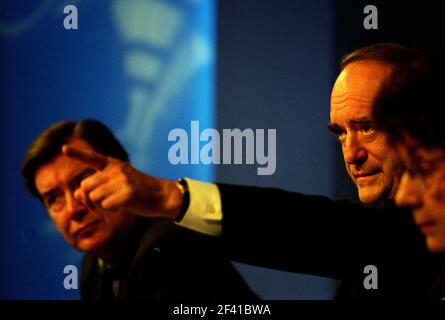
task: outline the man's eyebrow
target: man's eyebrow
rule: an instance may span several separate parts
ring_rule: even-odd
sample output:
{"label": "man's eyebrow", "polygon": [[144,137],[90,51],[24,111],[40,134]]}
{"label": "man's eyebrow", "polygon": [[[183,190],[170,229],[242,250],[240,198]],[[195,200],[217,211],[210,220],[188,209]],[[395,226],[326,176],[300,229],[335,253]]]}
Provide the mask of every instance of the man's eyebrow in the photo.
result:
{"label": "man's eyebrow", "polygon": [[[87,174],[89,175],[94,173],[96,170],[92,168],[85,168],[85,169],[76,174],[75,176],[70,179],[69,184],[70,185],[77,185],[75,184],[79,183],[79,179],[82,178],[81,180],[85,179],[87,177],[82,177],[85,176]],[[44,198],[45,197],[57,191],[58,187],[54,187],[46,191],[39,195],[43,200]]]}
{"label": "man's eyebrow", "polygon": [[57,188],[53,188],[51,189],[46,191],[40,195],[40,196],[42,200],[46,198],[44,197],[47,197],[56,192]]}
{"label": "man's eyebrow", "polygon": [[339,134],[343,132],[343,129],[337,124],[330,122],[328,124],[328,129],[335,134]]}
{"label": "man's eyebrow", "polygon": [[[370,125],[374,124],[374,121],[368,117],[366,116],[362,116],[364,117],[360,117],[353,119],[348,120],[348,124],[351,126],[366,125]],[[335,123],[329,122],[328,127],[329,130],[335,134],[341,134],[344,130],[341,126]]]}
{"label": "man's eyebrow", "polygon": [[364,116],[365,117],[361,117],[354,119],[349,120],[348,123],[351,125],[356,125],[371,124],[375,122],[368,117]]}

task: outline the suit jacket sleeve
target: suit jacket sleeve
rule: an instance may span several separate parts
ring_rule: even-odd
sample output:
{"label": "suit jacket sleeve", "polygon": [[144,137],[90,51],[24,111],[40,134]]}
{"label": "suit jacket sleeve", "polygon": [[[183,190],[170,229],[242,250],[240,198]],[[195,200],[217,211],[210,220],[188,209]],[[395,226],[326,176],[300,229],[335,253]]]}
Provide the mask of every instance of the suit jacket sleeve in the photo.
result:
{"label": "suit jacket sleeve", "polygon": [[306,273],[342,279],[361,274],[362,276],[365,265],[387,265],[391,260],[396,260],[400,263],[404,260],[408,262],[423,259],[427,254],[423,238],[417,230],[408,213],[389,205],[381,210],[375,210],[346,201],[334,201],[322,196],[312,196],[275,189],[239,186],[219,184],[222,202],[223,218],[222,243],[229,256],[235,261],[288,271]]}

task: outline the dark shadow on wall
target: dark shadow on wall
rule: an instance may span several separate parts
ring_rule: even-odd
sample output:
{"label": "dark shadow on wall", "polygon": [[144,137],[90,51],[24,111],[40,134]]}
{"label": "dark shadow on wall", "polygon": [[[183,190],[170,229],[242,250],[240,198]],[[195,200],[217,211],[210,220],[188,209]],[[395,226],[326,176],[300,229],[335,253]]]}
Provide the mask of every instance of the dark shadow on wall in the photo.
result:
{"label": "dark shadow on wall", "polygon": [[[325,0],[305,1],[283,1],[244,0],[242,1],[218,1],[217,49],[217,121],[219,133],[226,128],[277,129],[276,172],[269,176],[257,176],[257,165],[219,165],[216,169],[216,180],[220,182],[274,187],[311,194],[323,194],[331,197],[332,175],[330,164],[334,140],[327,129],[329,113],[329,92],[333,81],[331,37],[332,28],[330,2]],[[251,285],[265,299],[331,299],[337,283],[329,279],[275,271],[236,264]],[[281,210],[298,210],[290,208],[281,208],[278,203],[276,215]]]}

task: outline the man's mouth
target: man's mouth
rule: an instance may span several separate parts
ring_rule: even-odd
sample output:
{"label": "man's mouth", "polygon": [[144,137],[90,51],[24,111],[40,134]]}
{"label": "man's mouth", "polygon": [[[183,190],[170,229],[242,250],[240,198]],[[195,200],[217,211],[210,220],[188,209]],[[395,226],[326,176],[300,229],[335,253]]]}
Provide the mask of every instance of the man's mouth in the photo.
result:
{"label": "man's mouth", "polygon": [[379,172],[371,172],[369,173],[363,173],[353,174],[354,178],[357,178],[355,179],[370,177],[375,175]]}
{"label": "man's mouth", "polygon": [[426,221],[424,222],[416,223],[421,232],[426,235],[432,232],[434,227],[435,227],[436,223],[435,221]]}
{"label": "man's mouth", "polygon": [[95,221],[93,222],[88,224],[80,227],[73,233],[73,238],[82,237],[87,237],[91,235],[95,230],[100,221]]}

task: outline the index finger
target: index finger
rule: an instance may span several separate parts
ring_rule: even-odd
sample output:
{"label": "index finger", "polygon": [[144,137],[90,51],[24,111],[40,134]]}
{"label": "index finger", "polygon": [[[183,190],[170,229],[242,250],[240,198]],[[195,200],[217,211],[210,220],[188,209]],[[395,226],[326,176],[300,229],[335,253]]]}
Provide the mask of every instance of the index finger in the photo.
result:
{"label": "index finger", "polygon": [[108,165],[109,161],[107,157],[103,155],[92,150],[84,150],[70,146],[64,145],[62,148],[62,153],[68,156],[85,162],[91,165],[99,170],[103,169]]}

